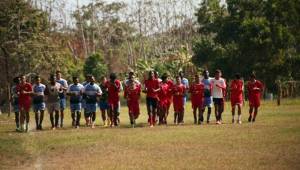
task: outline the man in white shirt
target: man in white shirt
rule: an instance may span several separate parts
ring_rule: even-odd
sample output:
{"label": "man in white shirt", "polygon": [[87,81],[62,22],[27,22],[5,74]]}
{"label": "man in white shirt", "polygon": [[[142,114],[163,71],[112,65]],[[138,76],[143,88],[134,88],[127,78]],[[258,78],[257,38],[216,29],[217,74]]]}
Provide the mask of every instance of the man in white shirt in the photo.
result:
{"label": "man in white shirt", "polygon": [[215,72],[215,76],[212,80],[211,78],[212,94],[213,100],[215,108],[216,122],[216,124],[221,124],[221,116],[224,110],[224,99],[226,88],[226,84],[224,79],[220,77],[222,76],[221,70],[216,70]]}

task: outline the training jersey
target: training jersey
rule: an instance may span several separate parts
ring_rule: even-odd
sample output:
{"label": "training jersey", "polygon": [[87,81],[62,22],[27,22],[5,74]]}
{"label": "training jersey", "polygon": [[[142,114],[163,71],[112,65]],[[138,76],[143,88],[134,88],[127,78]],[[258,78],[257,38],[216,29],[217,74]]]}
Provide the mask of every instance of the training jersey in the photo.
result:
{"label": "training jersey", "polygon": [[107,81],[106,85],[108,89],[108,103],[113,104],[114,104],[118,103],[120,99],[119,98],[119,94],[122,89],[123,91],[123,88],[121,82],[119,80],[115,80],[114,82]]}
{"label": "training jersey", "polygon": [[[61,84],[62,87],[67,88],[68,88],[68,84],[66,80],[61,78],[55,81],[60,84]],[[65,95],[64,90],[60,90],[59,92],[59,96],[61,99],[65,98]]]}
{"label": "training jersey", "polygon": [[160,86],[160,90],[158,94],[158,95],[160,102],[167,102],[169,99],[170,87],[168,83],[167,82],[165,83],[161,83]]}
{"label": "training jersey", "polygon": [[213,78],[209,81],[211,81],[212,91],[212,97],[215,98],[223,98],[224,96],[224,92],[222,88],[217,87],[217,85],[222,86],[220,87],[226,88],[226,84],[224,79],[223,78],[219,78],[217,81],[215,78]]}
{"label": "training jersey", "polygon": [[129,85],[125,87],[124,93],[124,97],[126,97],[128,101],[135,101],[139,100],[141,90],[141,86],[140,84],[136,84],[135,83],[134,88]]}
{"label": "training jersey", "polygon": [[21,102],[26,101],[30,101],[31,99],[31,98],[30,94],[24,94],[23,91],[28,92],[32,92],[32,85],[29,83],[26,82],[22,84],[23,83],[21,83],[16,86],[16,90],[19,95],[19,101]]}
{"label": "training jersey", "polygon": [[102,91],[101,89],[97,84],[93,83],[88,83],[84,88],[84,93],[86,96],[86,103],[91,104],[96,104],[97,102],[97,93],[101,93],[102,95]]}
{"label": "training jersey", "polygon": [[43,103],[44,101],[44,95],[45,95],[44,93],[46,89],[46,86],[45,85],[40,83],[41,84],[35,84],[33,87],[34,96],[33,97],[33,103],[36,104]]}
{"label": "training jersey", "polygon": [[[255,80],[255,82],[248,82],[247,88],[248,90],[249,100],[258,100],[260,99],[262,90],[264,86],[259,80]],[[259,90],[253,89],[255,88],[259,88]]]}
{"label": "training jersey", "polygon": [[200,83],[195,83],[191,84],[190,88],[189,90],[191,94],[191,98],[193,101],[197,100],[201,100],[202,102],[204,95],[204,85],[201,81]]}
{"label": "training jersey", "polygon": [[80,103],[82,100],[82,95],[84,87],[82,84],[78,83],[76,84],[71,84],[68,88],[67,93],[71,94],[70,99],[70,103],[73,104]]}
{"label": "training jersey", "polygon": [[242,80],[233,80],[231,83],[230,87],[231,93],[231,100],[238,101],[242,101],[243,99],[243,91],[244,87],[243,82]]}
{"label": "training jersey", "polygon": [[152,98],[156,98],[158,97],[158,93],[153,90],[159,89],[159,81],[156,79],[147,79],[149,80],[145,80],[145,86],[147,93],[147,97]]}
{"label": "training jersey", "polygon": [[205,78],[201,80],[203,81],[201,81],[204,85],[204,97],[206,98],[210,98],[211,96],[211,92],[212,88],[211,83],[211,78],[205,79]]}
{"label": "training jersey", "polygon": [[47,85],[45,93],[46,91],[47,95],[46,93],[47,96],[47,102],[50,103],[55,103],[59,101],[59,93],[61,90],[61,84],[56,82],[55,83],[54,85],[51,84]]}

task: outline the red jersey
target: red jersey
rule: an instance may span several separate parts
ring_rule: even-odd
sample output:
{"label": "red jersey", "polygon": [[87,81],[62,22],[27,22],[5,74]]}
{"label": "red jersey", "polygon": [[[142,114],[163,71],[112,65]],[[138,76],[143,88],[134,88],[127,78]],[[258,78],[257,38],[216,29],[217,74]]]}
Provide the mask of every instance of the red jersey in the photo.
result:
{"label": "red jersey", "polygon": [[174,111],[177,112],[183,112],[184,108],[184,101],[183,97],[185,93],[185,86],[182,84],[178,85],[176,84],[172,87],[173,97],[173,101]]}
{"label": "red jersey", "polygon": [[233,80],[231,83],[230,87],[231,93],[229,94],[231,94],[230,98],[233,105],[238,104],[242,104],[243,100],[243,85],[244,85],[242,80]]}
{"label": "red jersey", "polygon": [[191,94],[191,98],[192,106],[193,108],[202,107],[203,105],[204,89],[204,84],[200,82],[201,83],[195,84],[197,83],[194,83],[190,85],[190,89],[189,90]]}
{"label": "red jersey", "polygon": [[249,101],[250,105],[257,107],[260,106],[260,99],[262,91],[264,86],[263,85],[260,81],[256,80],[255,82],[248,82],[247,89],[248,89],[248,93]]}
{"label": "red jersey", "polygon": [[170,87],[167,83],[161,83],[160,86],[160,90],[158,94],[159,100],[159,105],[162,107],[168,108],[169,99]]}
{"label": "red jersey", "polygon": [[145,83],[145,87],[147,91],[147,97],[152,98],[158,98],[158,93],[153,90],[159,89],[159,81],[156,79],[149,79],[151,80],[146,80]]}
{"label": "red jersey", "polygon": [[111,104],[116,105],[119,101],[119,92],[121,91],[122,85],[121,87],[121,82],[119,80],[115,80],[114,83],[113,83],[109,81],[108,80],[106,85],[108,89],[108,103]]}
{"label": "red jersey", "polygon": [[129,114],[133,116],[135,119],[138,118],[139,114],[140,114],[139,103],[139,99],[141,90],[141,86],[138,84],[137,83],[133,89],[131,86],[126,86],[124,92],[124,97],[128,98],[127,99],[127,105],[129,110]]}
{"label": "red jersey", "polygon": [[16,88],[17,92],[19,95],[19,101],[22,102],[27,102],[29,101],[30,103],[31,99],[31,95],[29,94],[25,94],[22,92],[32,92],[32,85],[29,83],[25,83],[23,84],[21,83],[17,85]]}

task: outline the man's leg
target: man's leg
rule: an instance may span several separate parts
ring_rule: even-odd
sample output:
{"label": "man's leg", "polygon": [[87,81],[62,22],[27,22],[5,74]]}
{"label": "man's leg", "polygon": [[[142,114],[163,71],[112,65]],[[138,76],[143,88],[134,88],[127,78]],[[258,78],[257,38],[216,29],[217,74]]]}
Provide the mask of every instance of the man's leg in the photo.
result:
{"label": "man's leg", "polygon": [[198,124],[202,124],[204,120],[203,113],[203,109],[199,107],[198,109],[199,115],[199,119]]}
{"label": "man's leg", "polygon": [[75,110],[71,110],[72,126],[75,127],[76,125],[76,115]]}
{"label": "man's leg", "polygon": [[60,112],[60,127],[62,128],[63,127],[64,115],[64,109],[61,109]]}
{"label": "man's leg", "polygon": [[218,123],[219,119],[219,114],[218,116],[219,113],[218,104],[213,105],[215,106],[215,111],[216,123]]}
{"label": "man's leg", "polygon": [[252,122],[255,122],[256,117],[258,113],[258,107],[254,107],[254,114],[252,120]]}
{"label": "man's leg", "polygon": [[101,115],[104,126],[106,124],[105,120],[106,122],[106,114],[105,109],[100,109],[101,111]]}
{"label": "man's leg", "polygon": [[16,113],[15,111],[15,116],[16,130],[18,131],[20,127],[20,112],[18,111]]}
{"label": "man's leg", "polygon": [[[197,108],[195,106],[193,109],[194,123],[195,124],[197,124]],[[200,120],[200,117],[199,118]]]}
{"label": "man's leg", "polygon": [[92,118],[92,128],[95,128],[95,124],[96,116],[96,112],[92,112],[91,114]]}
{"label": "man's leg", "polygon": [[248,122],[251,122],[252,120],[253,108],[254,107],[250,105],[249,111],[249,115]]}
{"label": "man's leg", "polygon": [[29,123],[30,119],[29,110],[26,110],[25,114],[26,118],[26,128],[25,129],[27,133],[29,129]]}
{"label": "man's leg", "polygon": [[235,121],[235,109],[236,105],[232,105],[232,123],[236,122]]}
{"label": "man's leg", "polygon": [[54,118],[54,113],[52,110],[49,114],[50,116],[50,120],[52,128],[53,129],[55,129]]}
{"label": "man's leg", "polygon": [[39,111],[37,110],[35,110],[35,120],[36,126],[36,130],[39,130]]}
{"label": "man's leg", "polygon": [[[210,106],[208,106],[207,119],[207,123],[211,122],[210,121],[211,110],[212,110]],[[204,112],[204,111],[203,110],[203,112]]]}
{"label": "man's leg", "polygon": [[58,128],[59,116],[59,111],[57,110],[55,110],[55,128]]}
{"label": "man's leg", "polygon": [[42,130],[42,124],[44,117],[44,110],[41,110],[40,113],[39,125],[39,129]]}

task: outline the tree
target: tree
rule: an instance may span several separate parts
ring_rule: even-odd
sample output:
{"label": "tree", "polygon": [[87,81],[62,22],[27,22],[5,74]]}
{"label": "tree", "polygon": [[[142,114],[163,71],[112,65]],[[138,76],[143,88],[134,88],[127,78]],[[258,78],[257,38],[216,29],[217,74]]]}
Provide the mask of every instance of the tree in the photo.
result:
{"label": "tree", "polygon": [[107,64],[106,64],[103,56],[99,53],[94,53],[96,54],[93,54],[86,59],[83,69],[85,75],[91,74],[92,75],[96,78],[97,81],[100,81],[101,76],[107,76],[108,68]]}

